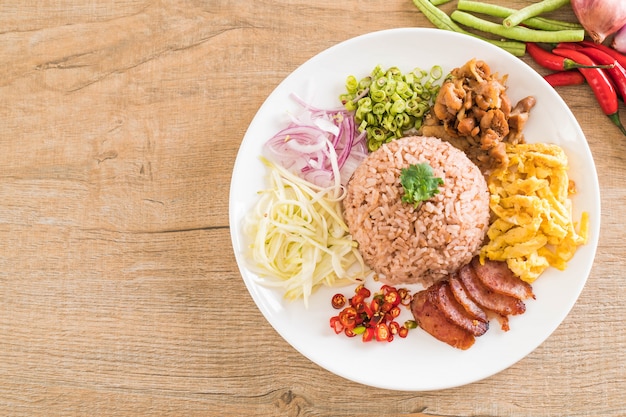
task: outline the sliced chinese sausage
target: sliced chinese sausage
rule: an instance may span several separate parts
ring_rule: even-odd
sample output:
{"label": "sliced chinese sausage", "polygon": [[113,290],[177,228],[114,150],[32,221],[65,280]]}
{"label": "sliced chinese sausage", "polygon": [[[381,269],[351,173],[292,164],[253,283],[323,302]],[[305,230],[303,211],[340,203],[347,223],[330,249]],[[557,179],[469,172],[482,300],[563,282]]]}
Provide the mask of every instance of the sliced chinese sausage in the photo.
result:
{"label": "sliced chinese sausage", "polygon": [[470,316],[462,305],[456,301],[447,281],[440,281],[432,286],[429,292],[431,297],[430,300],[445,316],[448,320],[468,331],[475,336],[481,336],[488,330],[489,326],[488,322],[478,320]]}
{"label": "sliced chinese sausage", "polygon": [[535,298],[531,285],[517,277],[508,267],[506,262],[494,261],[486,260],[482,265],[478,257],[474,257],[471,262],[474,271],[481,282],[492,291],[511,296],[522,300],[530,298]]}
{"label": "sliced chinese sausage", "polygon": [[475,273],[472,267],[468,264],[460,268],[458,272],[459,277],[465,288],[467,289],[468,293],[477,304],[486,309],[490,310],[503,316],[523,314],[526,309],[524,302],[517,298],[495,292],[484,286]]}
{"label": "sliced chinese sausage", "polygon": [[464,350],[468,349],[475,343],[475,337],[468,331],[448,321],[444,314],[429,300],[428,290],[423,290],[416,293],[413,297],[411,304],[411,310],[416,321],[421,328],[437,339],[453,347]]}
{"label": "sliced chinese sausage", "polygon": [[460,303],[465,309],[467,313],[471,315],[474,319],[486,322],[489,320],[485,312],[481,307],[477,305],[469,295],[464,287],[457,274],[455,274],[449,278],[449,283],[450,289],[458,303]]}

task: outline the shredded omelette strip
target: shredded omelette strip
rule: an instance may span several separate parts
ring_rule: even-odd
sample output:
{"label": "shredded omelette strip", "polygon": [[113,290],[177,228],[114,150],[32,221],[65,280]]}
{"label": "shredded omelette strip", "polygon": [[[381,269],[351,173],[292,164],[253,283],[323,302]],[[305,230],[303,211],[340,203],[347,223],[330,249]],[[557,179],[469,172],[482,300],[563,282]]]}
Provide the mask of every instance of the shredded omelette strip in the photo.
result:
{"label": "shredded omelette strip", "polygon": [[495,218],[487,231],[488,243],[481,249],[480,256],[481,262],[485,258],[498,261],[506,261],[510,269],[524,281],[532,283],[550,266],[563,271],[579,246],[587,243],[589,217],[587,212],[582,212],[579,224],[572,221],[572,207],[570,196],[575,191],[575,187],[568,177],[568,162],[566,154],[558,145],[540,143],[507,145],[506,150],[509,160],[508,164],[492,172],[488,178],[488,184],[491,195],[490,207]]}

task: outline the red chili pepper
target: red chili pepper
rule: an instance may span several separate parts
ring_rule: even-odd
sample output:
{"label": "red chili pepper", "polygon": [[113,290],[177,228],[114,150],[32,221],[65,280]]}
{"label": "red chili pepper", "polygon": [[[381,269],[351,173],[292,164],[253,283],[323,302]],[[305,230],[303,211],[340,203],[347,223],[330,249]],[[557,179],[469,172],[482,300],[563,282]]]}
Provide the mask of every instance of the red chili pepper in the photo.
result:
{"label": "red chili pepper", "polygon": [[573,59],[553,54],[549,51],[544,49],[535,43],[529,42],[528,41],[526,50],[535,61],[537,63],[545,68],[557,71],[560,71],[579,68],[594,68],[598,65],[588,65],[580,63]]}
{"label": "red chili pepper", "polygon": [[374,297],[371,302],[370,305],[370,307],[373,312],[377,312],[381,310],[383,303],[384,305],[384,299],[383,301],[382,297]]}
{"label": "red chili pepper", "polygon": [[358,306],[364,302],[365,298],[360,293],[356,293],[352,298],[350,298],[349,302],[350,306],[357,308],[357,306]]}
{"label": "red chili pepper", "polygon": [[362,284],[361,284],[355,288],[355,294],[361,295],[360,296],[364,299],[370,297],[371,293],[369,289],[368,289]]}
{"label": "red chili pepper", "polygon": [[330,327],[334,330],[336,334],[338,334],[342,332],[344,328],[340,321],[340,320],[338,316],[334,316],[330,318]]}
{"label": "red chili pepper", "polygon": [[616,89],[623,100],[626,101],[626,70],[614,57],[597,48],[588,47],[578,50],[581,52],[591,58],[595,62],[606,65],[612,65],[606,71],[615,85]]}
{"label": "red chili pepper", "polygon": [[548,74],[543,77],[551,86],[556,87],[585,84],[585,79],[581,72],[577,70],[569,70],[567,71],[561,71],[553,73]]}
{"label": "red chili pepper", "polygon": [[[403,338],[407,336],[409,330],[408,321],[402,326],[395,320],[400,316],[403,298],[410,299],[412,294],[406,289],[399,290],[389,285],[383,285],[380,291],[373,294],[371,301],[367,300],[372,294],[363,284],[355,288],[354,295],[348,300],[340,293],[334,295],[331,300],[333,307],[341,310],[337,315],[330,318],[330,326],[336,334],[343,333],[348,337],[354,337],[361,334],[364,342],[374,339],[381,341],[391,342],[396,334]],[[342,308],[346,304],[346,300],[349,304]]]}
{"label": "red chili pepper", "polygon": [[399,329],[398,334],[401,338],[406,338],[408,334],[409,330],[407,327],[403,326],[402,325]]}
{"label": "red chili pepper", "polygon": [[577,42],[561,42],[557,44],[557,48],[564,49],[574,49],[574,50],[583,48],[586,47],[582,45]]}
{"label": "red chili pepper", "polygon": [[381,305],[380,310],[383,313],[387,313],[395,306],[391,303],[386,301]]}
{"label": "red chili pepper", "polygon": [[359,307],[357,310],[364,320],[368,320],[373,316],[374,312],[371,308],[369,303],[364,301]]}
{"label": "red chili pepper", "polygon": [[592,47],[600,50],[610,55],[616,59],[622,66],[626,68],[626,55],[622,54],[618,51],[606,45],[602,44],[597,44],[592,41],[586,40],[578,43],[581,45],[587,47]]}
{"label": "red chili pepper", "polygon": [[386,303],[389,303],[395,306],[396,306],[401,303],[401,298],[397,290],[393,289],[394,290],[390,290],[384,294],[384,299]]}
{"label": "red chili pepper", "polygon": [[391,334],[388,325],[385,323],[380,323],[376,326],[375,330],[375,334],[377,342],[378,341],[390,341]]}
{"label": "red chili pepper", "polygon": [[346,328],[345,328],[344,332],[347,337],[355,337],[357,334],[356,329],[360,329],[360,327],[355,327],[354,329]]}
{"label": "red chili pepper", "polygon": [[411,294],[407,288],[400,288],[399,290],[398,288],[398,293],[400,296],[401,300],[401,304],[407,306],[409,305],[412,299],[412,295]]}
{"label": "red chili pepper", "polygon": [[357,320],[357,310],[352,307],[348,307],[341,311],[339,315],[339,319],[344,328],[348,328],[351,329],[355,327]]}
{"label": "red chili pepper", "polygon": [[385,313],[384,313],[381,311],[375,311],[373,315],[370,317],[369,324],[371,325],[375,325],[385,320]]}
{"label": "red chili pepper", "polygon": [[339,293],[337,293],[332,297],[331,301],[331,305],[336,309],[341,309],[346,303],[346,298],[343,294]]}
{"label": "red chili pepper", "polygon": [[362,338],[363,342],[367,342],[371,341],[374,337],[374,333],[375,334],[374,328],[370,327],[366,328],[362,335]]}
{"label": "red chili pepper", "polygon": [[389,324],[389,329],[392,335],[399,334],[400,328],[401,327],[399,323],[395,321],[391,321]]}
{"label": "red chili pepper", "polygon": [[[609,118],[620,130],[626,136],[626,130],[622,124],[619,117],[619,105],[615,89],[611,81],[603,69],[595,68],[578,68],[592,89],[602,110]],[[558,48],[553,49],[554,54],[566,57],[587,65],[594,65],[594,61],[580,51]]]}

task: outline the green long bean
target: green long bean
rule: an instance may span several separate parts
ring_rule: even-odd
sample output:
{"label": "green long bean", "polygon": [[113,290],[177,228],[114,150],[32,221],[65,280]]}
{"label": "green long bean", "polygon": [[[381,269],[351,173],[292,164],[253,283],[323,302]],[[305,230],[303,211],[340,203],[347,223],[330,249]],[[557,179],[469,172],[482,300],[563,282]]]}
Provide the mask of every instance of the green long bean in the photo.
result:
{"label": "green long bean", "polygon": [[450,16],[453,21],[473,29],[489,33],[509,39],[525,42],[560,43],[561,42],[578,42],[584,40],[585,30],[569,30],[547,31],[531,29],[517,26],[508,28],[500,24],[494,23],[477,17],[463,11],[455,10]]}
{"label": "green long bean", "polygon": [[570,3],[570,0],[543,0],[521,8],[503,20],[503,25],[506,27],[515,27],[523,21],[531,17],[537,16],[543,13],[555,10],[565,5]]}
{"label": "green long bean", "polygon": [[440,29],[451,31],[468,35],[488,42],[503,49],[516,56],[524,56],[526,51],[526,46],[524,42],[494,40],[488,39],[469,32],[465,30],[458,25],[443,11],[434,5],[428,0],[413,0],[414,5],[422,12],[433,25]]}
{"label": "green long bean", "polygon": [[[517,11],[511,8],[494,4],[471,0],[458,0],[457,7],[458,10],[478,13],[499,18],[506,18]],[[567,22],[538,16],[529,18],[522,22],[524,25],[530,28],[544,30],[568,30],[572,29],[576,30],[583,29],[582,24],[575,22]]]}

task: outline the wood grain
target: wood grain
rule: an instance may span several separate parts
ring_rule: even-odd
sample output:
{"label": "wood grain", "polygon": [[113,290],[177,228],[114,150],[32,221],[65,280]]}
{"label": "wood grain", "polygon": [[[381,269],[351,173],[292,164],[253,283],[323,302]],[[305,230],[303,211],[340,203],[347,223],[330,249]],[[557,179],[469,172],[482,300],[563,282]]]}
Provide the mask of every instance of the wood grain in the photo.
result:
{"label": "wood grain", "polygon": [[[435,417],[468,416],[626,416],[625,293],[626,140],[602,114],[586,86],[559,89],[584,130],[594,155],[601,186],[602,224],[597,257],[586,287],[568,317],[547,341],[523,360],[493,377],[456,389],[420,393],[379,390],[347,381],[315,365],[288,345],[263,318],[244,286],[232,252],[228,216],[229,183],[236,154],[248,124],[269,93],[302,62],[338,42],[371,31],[397,27],[432,26],[409,1],[226,1],[63,1],[23,2],[9,0],[0,5],[0,284],[0,414],[14,416],[396,416]],[[552,16],[572,20],[572,11],[562,10]],[[507,0],[512,8],[530,3],[524,0]],[[402,372],[401,365],[382,372]],[[526,56],[523,60],[542,73]]]}

